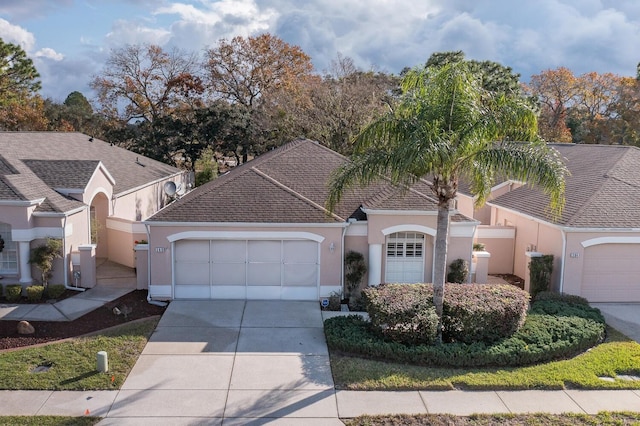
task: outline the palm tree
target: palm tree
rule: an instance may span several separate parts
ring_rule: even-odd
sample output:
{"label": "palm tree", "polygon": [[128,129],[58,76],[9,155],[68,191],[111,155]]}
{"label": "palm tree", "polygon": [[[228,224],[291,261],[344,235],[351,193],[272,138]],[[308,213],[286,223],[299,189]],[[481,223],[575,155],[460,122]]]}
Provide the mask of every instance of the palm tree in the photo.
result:
{"label": "palm tree", "polygon": [[[463,178],[470,183],[478,207],[484,203],[497,176],[507,176],[539,187],[550,196],[549,213],[557,217],[561,213],[564,202],[564,177],[568,172],[559,154],[537,138],[537,122],[535,113],[524,98],[485,91],[480,80],[470,72],[465,61],[437,67],[410,70],[402,80],[402,94],[396,107],[387,114],[368,125],[354,140],[355,150],[349,161],[335,172],[329,183],[328,209],[333,210],[344,192],[355,185],[365,186],[381,179],[388,179],[404,192],[420,178],[429,178],[432,182],[432,189],[438,203],[437,227],[434,264],[434,305],[441,322],[443,309],[444,287],[446,274],[449,219],[452,201],[456,197],[459,178]],[[441,326],[439,326],[439,339],[441,342]]]}

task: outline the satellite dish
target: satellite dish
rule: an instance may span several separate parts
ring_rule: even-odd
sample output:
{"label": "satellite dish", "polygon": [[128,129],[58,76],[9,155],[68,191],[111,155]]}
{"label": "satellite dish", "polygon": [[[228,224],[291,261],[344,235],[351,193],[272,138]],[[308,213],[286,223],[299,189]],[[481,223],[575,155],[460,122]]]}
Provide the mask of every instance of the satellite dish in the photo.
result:
{"label": "satellite dish", "polygon": [[176,185],[173,181],[169,181],[165,183],[163,188],[166,195],[171,197],[175,195],[177,191],[177,189]]}

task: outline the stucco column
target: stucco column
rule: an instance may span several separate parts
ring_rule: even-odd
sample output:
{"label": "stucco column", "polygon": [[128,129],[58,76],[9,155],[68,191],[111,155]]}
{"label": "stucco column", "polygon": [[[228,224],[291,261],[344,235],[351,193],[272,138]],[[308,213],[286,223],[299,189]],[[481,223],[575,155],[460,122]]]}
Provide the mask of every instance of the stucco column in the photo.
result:
{"label": "stucco column", "polygon": [[32,283],[31,266],[29,263],[30,253],[30,241],[18,241],[19,253],[19,263],[20,283],[24,284],[28,284]]}
{"label": "stucco column", "polygon": [[488,283],[488,269],[489,263],[490,253],[486,251],[474,251],[473,256],[475,259],[475,283],[484,284]]}
{"label": "stucco column", "polygon": [[96,269],[96,245],[91,244],[78,245],[78,249],[80,253],[80,286],[86,288],[93,288],[97,284]]}
{"label": "stucco column", "polygon": [[541,257],[543,254],[539,252],[525,252],[526,260],[526,271],[524,279],[524,290],[530,293],[530,267],[531,259],[535,257]]}
{"label": "stucco column", "polygon": [[369,244],[369,248],[368,285],[371,286],[378,286],[382,281],[381,275],[382,267],[382,244]]}
{"label": "stucco column", "polygon": [[149,269],[148,262],[148,256],[149,244],[138,244],[135,246],[136,262],[136,269],[137,287],[135,287],[139,290],[144,289],[148,289],[148,284],[149,278],[148,273]]}

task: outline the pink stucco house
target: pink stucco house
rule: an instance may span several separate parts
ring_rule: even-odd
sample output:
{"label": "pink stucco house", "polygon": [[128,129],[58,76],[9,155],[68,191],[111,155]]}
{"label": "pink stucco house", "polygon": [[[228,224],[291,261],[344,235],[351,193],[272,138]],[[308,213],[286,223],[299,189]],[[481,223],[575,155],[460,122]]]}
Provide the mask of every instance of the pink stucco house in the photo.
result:
{"label": "pink stucco house", "polygon": [[[420,181],[404,195],[386,182],[347,193],[333,214],[324,208],[330,174],[345,161],[344,157],[314,142],[300,139],[269,152],[192,191],[144,221],[149,233],[148,266],[140,265],[138,272],[147,271],[150,296],[156,299],[283,299],[316,300],[341,290],[343,283],[343,258],[346,251],[354,250],[364,254],[368,264],[367,282],[373,286],[383,282],[431,282],[437,213],[428,182]],[[471,261],[472,243],[478,222],[454,211],[451,222],[448,259],[462,258]]]}
{"label": "pink stucco house", "polygon": [[627,146],[552,144],[565,159],[571,174],[566,181],[566,204],[562,216],[554,221],[545,211],[549,201],[542,193],[519,182],[505,180],[495,185],[490,201],[482,209],[474,211],[472,198],[467,188],[461,183],[457,206],[459,211],[482,222],[477,229],[476,240],[485,244],[490,256],[488,273],[512,273],[526,279],[528,275],[528,264],[532,256],[552,253],[555,262],[552,283],[555,290],[584,297],[593,302],[640,302],[640,148]]}
{"label": "pink stucco house", "polygon": [[170,201],[163,191],[164,183],[172,181],[187,188],[189,174],[167,165],[80,133],[36,132],[0,132],[0,235],[6,243],[0,255],[0,274],[3,278],[2,284],[14,283],[31,284],[38,275],[36,268],[28,263],[30,250],[50,238],[62,239],[64,257],[56,262],[51,283],[63,283],[71,287],[90,287],[95,285],[95,258],[103,258],[133,268],[135,264],[134,242],[148,237],[143,221],[155,213]]}

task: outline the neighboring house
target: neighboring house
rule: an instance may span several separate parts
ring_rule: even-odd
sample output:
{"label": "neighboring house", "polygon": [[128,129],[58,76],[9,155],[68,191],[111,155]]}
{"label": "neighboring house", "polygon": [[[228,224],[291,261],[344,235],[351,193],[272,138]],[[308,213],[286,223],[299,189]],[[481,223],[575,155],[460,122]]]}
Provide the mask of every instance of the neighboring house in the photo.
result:
{"label": "neighboring house", "polygon": [[[437,209],[427,181],[421,181],[404,193],[385,182],[365,188],[356,188],[348,192],[332,214],[323,207],[328,193],[327,184],[332,172],[346,161],[345,157],[312,141],[297,140],[237,167],[170,204],[144,222],[149,232],[149,262],[137,271],[147,270],[150,296],[157,299],[226,299],[231,298],[317,300],[343,288],[343,260],[345,252],[353,249],[363,254],[369,266],[365,284],[376,285],[382,282],[432,282]],[[461,258],[471,261],[472,241],[478,222],[455,212],[451,216],[448,259]]]}
{"label": "neighboring house", "polygon": [[474,212],[468,189],[461,185],[458,206],[460,212],[474,217],[484,224],[478,227],[477,240],[486,244],[486,250],[491,253],[488,273],[512,273],[526,279],[528,272],[528,263],[531,257],[541,254],[553,254],[555,259],[552,283],[554,290],[582,296],[593,302],[640,302],[640,149],[628,146],[553,144],[564,158],[571,174],[566,181],[566,203],[562,216],[554,221],[547,213],[548,198],[540,192],[518,182],[504,181],[497,185],[486,207]]}
{"label": "neighboring house", "polygon": [[[54,264],[54,275],[49,282],[69,285],[90,286],[95,284],[91,269],[86,269],[89,262],[95,263],[95,257],[105,258],[130,267],[135,265],[134,241],[146,239],[146,231],[141,221],[158,211],[170,200],[163,192],[163,185],[170,180],[186,188],[189,175],[175,168],[80,133],[36,132],[0,132],[0,235],[6,243],[0,258],[0,274],[4,277],[2,284],[13,282],[29,284],[39,275],[37,270],[28,263],[31,249],[45,242],[46,238],[62,238],[64,257]],[[81,266],[80,259],[86,259],[81,277],[72,273]]]}

